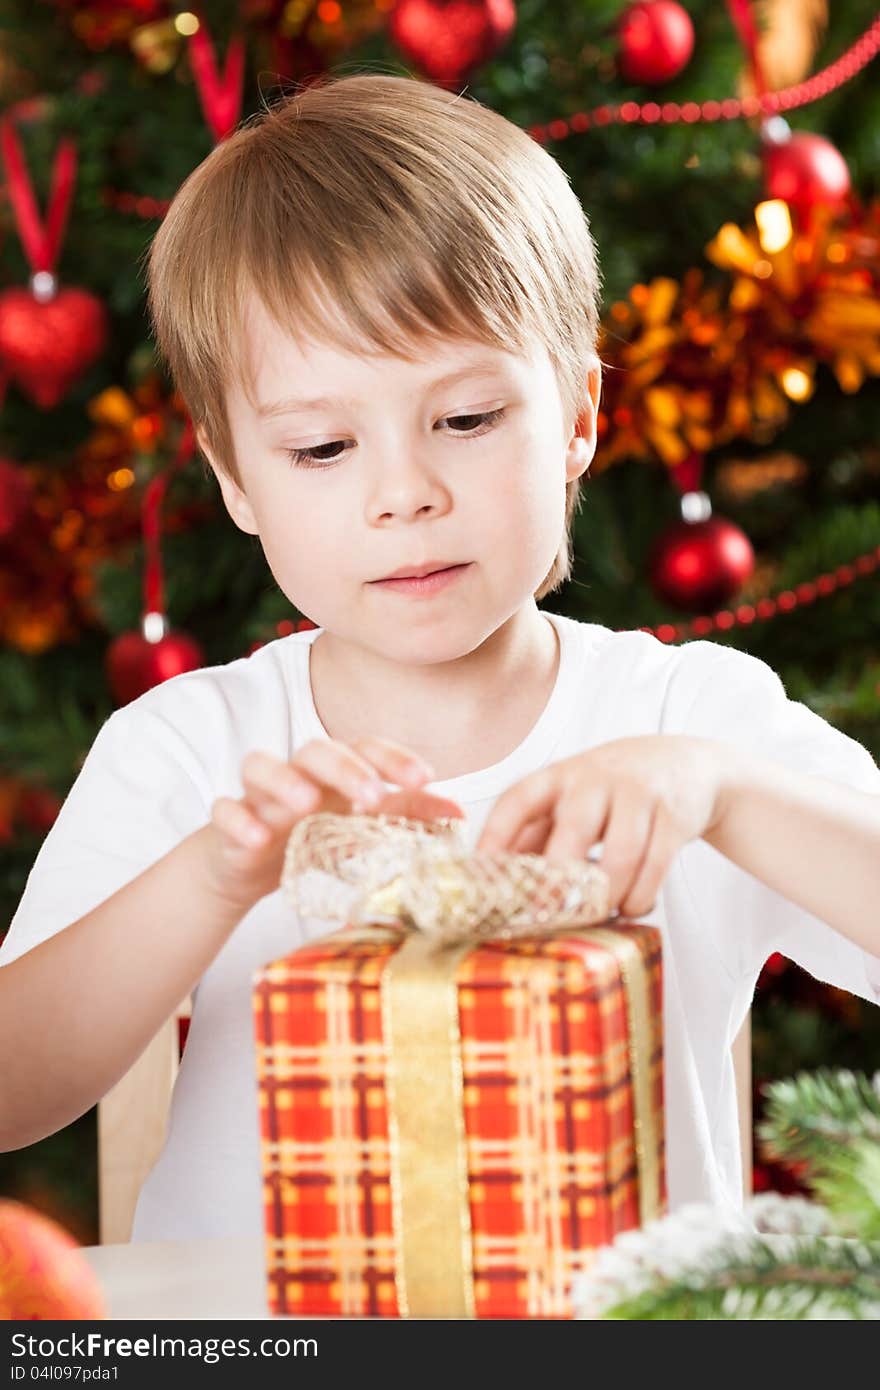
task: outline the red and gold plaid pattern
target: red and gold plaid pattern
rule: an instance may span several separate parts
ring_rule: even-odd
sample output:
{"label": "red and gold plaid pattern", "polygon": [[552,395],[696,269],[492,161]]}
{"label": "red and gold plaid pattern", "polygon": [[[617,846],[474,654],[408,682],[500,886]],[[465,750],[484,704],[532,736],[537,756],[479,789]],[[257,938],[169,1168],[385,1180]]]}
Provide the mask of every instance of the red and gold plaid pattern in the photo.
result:
{"label": "red and gold plaid pattern", "polygon": [[[463,1077],[475,1313],[479,1317],[571,1317],[571,1277],[589,1264],[592,1251],[640,1222],[626,1000],[618,960],[585,933],[476,944],[459,966],[457,981]],[[398,1262],[392,1207],[386,1069],[380,989],[383,970],[403,938],[395,930],[377,927],[366,940],[362,929],[340,931],[256,972],[254,992],[270,1310],[276,1314],[401,1317],[396,1281]],[[626,923],[646,963],[650,998],[650,1087],[659,1151],[661,1206],[666,1200],[663,1137],[662,993],[660,937],[655,928]]]}

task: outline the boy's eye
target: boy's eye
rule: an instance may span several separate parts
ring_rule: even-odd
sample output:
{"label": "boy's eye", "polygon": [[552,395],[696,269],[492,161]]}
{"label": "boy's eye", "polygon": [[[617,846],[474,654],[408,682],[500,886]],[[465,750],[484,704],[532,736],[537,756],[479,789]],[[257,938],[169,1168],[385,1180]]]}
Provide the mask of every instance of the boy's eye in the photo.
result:
{"label": "boy's eye", "polygon": [[[328,467],[337,462],[343,456],[339,452],[328,455],[323,451],[332,450],[342,450],[348,441],[338,440],[304,449],[286,449],[285,452],[293,465],[299,467],[313,468]],[[475,438],[487,431],[503,417],[506,409],[501,408],[477,414],[462,415],[446,417],[446,422],[456,427],[450,433],[467,438]]]}

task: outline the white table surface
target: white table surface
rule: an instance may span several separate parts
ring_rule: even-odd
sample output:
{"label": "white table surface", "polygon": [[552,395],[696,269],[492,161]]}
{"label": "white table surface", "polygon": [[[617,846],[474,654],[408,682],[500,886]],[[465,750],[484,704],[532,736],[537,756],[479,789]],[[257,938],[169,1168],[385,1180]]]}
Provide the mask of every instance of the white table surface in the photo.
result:
{"label": "white table surface", "polygon": [[[220,1320],[225,1319],[293,1321],[289,1315],[273,1315],[268,1312],[265,1267],[265,1245],[262,1238],[241,1237],[157,1242],[140,1242],[80,1247],[80,1252],[98,1277],[108,1303],[109,1317],[116,1320]],[[309,1315],[308,1321],[334,1321],[338,1319]]]}
{"label": "white table surface", "polygon": [[[272,1316],[267,1309],[263,1238],[240,1237],[162,1242],[140,1242],[83,1247],[79,1250],[100,1279],[109,1307],[110,1319],[178,1320],[195,1319],[293,1320],[282,1315]],[[781,1250],[795,1238],[775,1234],[764,1239]],[[845,1238],[825,1237],[836,1242]]]}
{"label": "white table surface", "polygon": [[80,1250],[102,1284],[112,1319],[270,1319],[266,1300],[264,1243],[261,1238],[243,1237],[181,1241],[147,1242],[84,1247]]}

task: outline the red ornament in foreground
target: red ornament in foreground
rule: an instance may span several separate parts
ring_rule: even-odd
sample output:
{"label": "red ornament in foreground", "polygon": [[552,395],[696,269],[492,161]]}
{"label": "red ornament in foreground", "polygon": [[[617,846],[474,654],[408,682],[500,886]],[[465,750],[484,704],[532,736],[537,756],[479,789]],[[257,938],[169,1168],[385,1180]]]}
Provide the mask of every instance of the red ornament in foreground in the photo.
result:
{"label": "red ornament in foreground", "polygon": [[142,631],[131,631],[120,634],[110,645],[105,661],[107,679],[117,704],[121,706],[137,698],[150,689],[176,676],[199,668],[204,664],[204,655],[198,643],[186,633],[165,630],[165,619],[160,614],[146,614]]}
{"label": "red ornament in foreground", "polygon": [[45,298],[26,288],[12,287],[0,292],[0,364],[11,381],[42,410],[52,409],[60,402],[70,387],[94,363],[104,350],[108,335],[108,317],[102,302],[88,291],[77,288],[61,289]]}
{"label": "red ornament in foreground", "polygon": [[0,1320],[95,1320],[109,1317],[103,1290],[93,1270],[81,1253],[77,1242],[55,1221],[20,1202],[4,1199],[0,1203]]}
{"label": "red ornament in foreground", "polygon": [[490,59],[504,44],[514,29],[517,15],[514,0],[398,0],[389,17],[388,32],[393,42],[409,60],[437,84],[454,87],[460,85],[468,73]]}
{"label": "red ornament in foreground", "polygon": [[768,199],[781,199],[791,206],[803,220],[817,207],[840,208],[848,199],[851,185],[848,167],[840,153],[830,141],[815,133],[800,130],[781,142],[765,142],[763,153],[765,186]]}
{"label": "red ornament in foreground", "polygon": [[656,595],[674,607],[693,613],[708,613],[722,606],[734,596],[753,573],[755,558],[751,542],[740,528],[724,517],[710,515],[702,519],[676,522],[655,543],[648,561],[651,586]]}
{"label": "red ornament in foreground", "polygon": [[668,82],[683,70],[691,57],[694,45],[694,31],[692,22],[686,10],[674,0],[641,0],[625,8],[618,22],[617,31],[620,48],[619,65],[621,74],[627,82],[653,85]]}

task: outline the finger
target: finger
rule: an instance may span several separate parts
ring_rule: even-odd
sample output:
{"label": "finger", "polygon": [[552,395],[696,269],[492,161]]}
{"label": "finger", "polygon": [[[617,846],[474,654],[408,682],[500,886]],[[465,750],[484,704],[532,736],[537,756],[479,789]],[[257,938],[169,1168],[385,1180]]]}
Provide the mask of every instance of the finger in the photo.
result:
{"label": "finger", "polygon": [[260,752],[252,752],[247,755],[242,764],[242,777],[245,803],[262,821],[279,828],[291,824],[297,818],[317,809],[321,802],[322,792],[315,782],[298,769],[271,755]]}
{"label": "finger", "polygon": [[544,851],[545,856],[554,862],[585,859],[590,848],[597,840],[602,839],[609,809],[610,793],[604,785],[599,784],[577,794],[561,797],[555,809],[554,827]]}
{"label": "finger", "polygon": [[662,807],[658,807],[645,853],[633,882],[620,905],[620,914],[631,917],[643,916],[655,907],[661,886],[682,843],[681,839],[675,830],[672,820]]}
{"label": "finger", "polygon": [[220,797],[213,803],[211,821],[225,838],[236,846],[246,849],[259,849],[269,842],[271,832],[258,816],[243,803],[227,797]]}
{"label": "finger", "polygon": [[314,740],[301,748],[293,761],[288,763],[270,754],[255,751],[247,755],[242,770],[247,799],[263,817],[278,825],[289,822],[291,812],[302,815],[315,810],[320,805],[331,811],[348,811],[350,801],[358,799],[366,805],[375,805],[385,793],[385,787],[377,772],[364,760],[344,745],[335,742]]}
{"label": "finger", "polygon": [[529,822],[520,830],[510,846],[510,853],[525,854],[542,854],[553,826],[553,815],[547,814]]}
{"label": "finger", "polygon": [[429,821],[438,818],[465,818],[465,812],[459,804],[449,798],[443,798],[421,790],[406,789],[388,793],[375,808],[375,813],[379,813]]}
{"label": "finger", "polygon": [[[412,813],[406,809],[410,802],[388,803],[389,792],[374,767],[342,744],[315,742],[301,749],[294,762],[288,763],[270,754],[255,752],[248,755],[243,765],[246,801],[264,820],[279,828],[292,825],[297,817],[313,812],[320,806],[329,811],[339,813],[380,810],[427,819],[442,816],[465,816],[456,802],[434,797],[428,804],[414,803]],[[412,789],[417,792],[433,770],[407,751],[385,750],[380,747],[374,753],[390,776],[406,778],[416,784]]]}
{"label": "finger", "polygon": [[358,741],[358,748],[370,749],[370,757],[356,751],[355,747],[333,740],[310,740],[296,755],[293,765],[322,784],[336,789],[352,801],[358,801],[371,810],[387,792],[385,781],[396,785],[402,781],[411,786],[421,786],[434,772],[407,750],[397,751],[382,740],[363,739]]}
{"label": "finger", "polygon": [[364,759],[383,774],[387,780],[403,785],[417,786],[436,777],[435,769],[429,762],[397,742],[383,738],[370,736],[352,741],[351,747]]}
{"label": "finger", "polygon": [[644,792],[624,784],[615,787],[604,832],[601,865],[609,877],[610,907],[617,908],[630,889],[637,874],[651,836],[657,803],[647,800]]}
{"label": "finger", "polygon": [[541,815],[552,815],[560,790],[559,776],[552,765],[527,776],[501,794],[490,811],[476,846],[477,851],[493,852],[507,850],[527,823]]}

